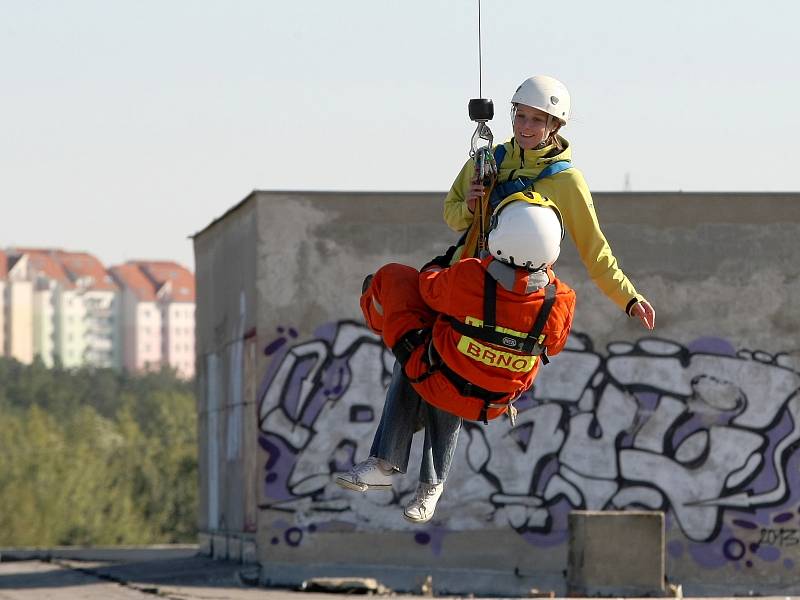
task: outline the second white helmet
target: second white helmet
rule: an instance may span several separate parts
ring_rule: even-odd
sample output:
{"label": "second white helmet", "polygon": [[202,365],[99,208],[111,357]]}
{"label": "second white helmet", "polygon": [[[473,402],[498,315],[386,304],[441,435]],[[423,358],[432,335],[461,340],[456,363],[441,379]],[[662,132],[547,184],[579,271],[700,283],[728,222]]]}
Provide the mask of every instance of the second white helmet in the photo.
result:
{"label": "second white helmet", "polygon": [[557,118],[565,125],[570,118],[571,102],[570,95],[565,85],[555,78],[544,75],[538,75],[526,79],[517,89],[512,98],[511,102],[526,105],[540,110]]}
{"label": "second white helmet", "polygon": [[499,204],[492,217],[488,239],[488,247],[491,254],[498,260],[514,266],[534,271],[546,268],[553,264],[560,254],[560,246],[564,233],[560,212],[552,201],[535,192],[526,191],[510,195]]}

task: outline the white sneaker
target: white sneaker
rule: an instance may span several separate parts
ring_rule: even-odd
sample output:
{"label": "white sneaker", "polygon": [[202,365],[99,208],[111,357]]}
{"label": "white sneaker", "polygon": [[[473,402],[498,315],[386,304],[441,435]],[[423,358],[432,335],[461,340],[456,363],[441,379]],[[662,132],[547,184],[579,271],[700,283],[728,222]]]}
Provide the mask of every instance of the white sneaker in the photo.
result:
{"label": "white sneaker", "polygon": [[394,469],[383,461],[375,457],[370,456],[369,458],[355,465],[349,472],[337,475],[335,482],[340,486],[349,489],[364,492],[371,489],[390,489],[392,485],[391,479]]}
{"label": "white sneaker", "polygon": [[443,491],[444,487],[443,483],[432,484],[423,482],[419,482],[414,498],[408,503],[404,510],[404,517],[408,520],[417,523],[424,523],[430,520],[433,516],[438,501]]}

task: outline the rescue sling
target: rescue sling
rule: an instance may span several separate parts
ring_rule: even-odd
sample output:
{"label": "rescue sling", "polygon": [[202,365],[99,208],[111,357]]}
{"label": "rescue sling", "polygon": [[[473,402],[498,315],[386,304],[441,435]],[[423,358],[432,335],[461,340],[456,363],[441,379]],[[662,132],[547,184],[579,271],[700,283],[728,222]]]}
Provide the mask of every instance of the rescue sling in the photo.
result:
{"label": "rescue sling", "polygon": [[[483,326],[474,326],[448,316],[450,326],[456,331],[487,343],[506,348],[518,354],[541,357],[543,364],[547,364],[546,350],[541,344],[541,336],[555,301],[556,289],[554,283],[548,283],[544,288],[544,298],[537,318],[528,334],[523,337],[497,330],[496,321],[496,301],[497,283],[487,270],[484,274]],[[506,408],[515,401],[518,396],[499,404],[510,394],[487,390],[469,381],[451,369],[438,354],[431,339],[431,328],[412,330],[403,335],[393,347],[392,351],[405,372],[405,366],[411,355],[418,347],[427,344],[427,351],[424,357],[428,370],[415,379],[405,375],[411,383],[420,383],[439,370],[450,382],[460,395],[479,399],[484,403],[478,419],[488,424],[487,414],[489,408]]]}

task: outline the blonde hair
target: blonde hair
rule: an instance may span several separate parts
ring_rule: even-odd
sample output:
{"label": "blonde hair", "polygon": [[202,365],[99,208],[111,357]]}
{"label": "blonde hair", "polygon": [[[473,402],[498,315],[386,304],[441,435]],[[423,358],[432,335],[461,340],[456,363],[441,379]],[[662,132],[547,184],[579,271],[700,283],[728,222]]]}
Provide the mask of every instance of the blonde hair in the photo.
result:
{"label": "blonde hair", "polygon": [[558,118],[548,114],[548,118],[546,126],[549,131],[552,123],[551,119],[557,121],[557,125],[551,132],[548,137],[547,143],[555,146],[559,151],[564,150],[564,148],[561,142],[561,138],[558,136],[558,132],[561,128],[563,126],[563,122]]}

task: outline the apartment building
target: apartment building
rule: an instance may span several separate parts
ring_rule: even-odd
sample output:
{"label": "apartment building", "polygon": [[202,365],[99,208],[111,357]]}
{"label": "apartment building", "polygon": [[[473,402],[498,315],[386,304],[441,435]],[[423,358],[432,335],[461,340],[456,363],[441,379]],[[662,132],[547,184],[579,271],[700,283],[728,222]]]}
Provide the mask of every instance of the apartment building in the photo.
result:
{"label": "apartment building", "polygon": [[135,371],[159,368],[162,364],[172,366],[181,377],[191,378],[194,374],[194,313],[195,291],[194,277],[190,271],[174,262],[152,261],[130,261],[124,264],[112,267],[110,271],[121,289],[121,320],[123,324],[122,364],[125,369]]}
{"label": "apartment building", "polygon": [[156,295],[154,285],[136,265],[129,263],[112,267],[109,271],[121,290],[120,315],[122,347],[121,348],[121,364],[124,369],[132,372],[159,368],[161,364],[161,330],[160,315],[156,302]]}
{"label": "apartment building", "polygon": [[[29,328],[32,341],[32,356],[39,356],[46,365],[53,366],[57,362],[66,368],[73,368],[87,363],[86,308],[83,298],[86,286],[80,286],[72,279],[59,258],[58,250],[21,248],[10,251],[14,264],[10,271],[9,279],[16,284],[24,285],[31,290],[24,293],[24,300],[11,307],[14,319],[19,319],[27,306],[31,316]],[[30,359],[18,358],[24,362],[30,362]],[[111,366],[100,364],[96,366]]]}
{"label": "apartment building", "polygon": [[33,360],[34,352],[33,327],[33,284],[25,277],[27,261],[4,252],[0,272],[2,276],[2,311],[2,349],[3,355],[15,358],[21,362],[29,363]]}
{"label": "apartment building", "polygon": [[107,270],[97,258],[87,252],[70,252],[57,249],[17,248],[0,252],[0,353],[29,364],[36,355],[49,367],[58,363],[67,368],[89,365],[139,371],[171,366],[183,377],[190,378],[194,375],[194,313],[195,291],[194,276],[189,270],[171,261],[131,261]]}
{"label": "apartment building", "polygon": [[85,363],[101,367],[121,368],[121,356],[119,338],[119,322],[120,290],[109,273],[96,257],[84,252],[67,252],[58,250],[54,254],[54,258],[60,265],[80,295],[80,300],[75,306],[69,305],[63,307],[63,315],[69,315],[74,312],[76,318],[82,319],[84,344],[83,359]]}
{"label": "apartment building", "polygon": [[195,342],[194,335],[195,288],[194,277],[188,270],[173,262],[138,262],[138,266],[155,285],[161,326],[161,352],[163,362],[173,367],[182,375],[188,378],[194,375]]}

